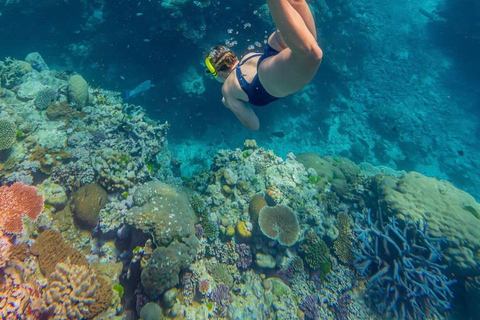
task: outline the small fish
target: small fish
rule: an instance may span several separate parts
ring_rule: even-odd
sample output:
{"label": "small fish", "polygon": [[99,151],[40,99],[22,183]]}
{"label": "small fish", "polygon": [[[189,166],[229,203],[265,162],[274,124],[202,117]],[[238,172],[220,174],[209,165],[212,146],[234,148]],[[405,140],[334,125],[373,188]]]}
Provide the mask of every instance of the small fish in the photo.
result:
{"label": "small fish", "polygon": [[151,88],[152,84],[151,85],[151,80],[148,80],[141,83],[132,90],[127,90],[126,93],[126,100],[139,94],[147,91]]}
{"label": "small fish", "polygon": [[137,15],[135,16],[139,17],[143,15],[143,13],[139,12],[135,14]]}
{"label": "small fish", "polygon": [[272,135],[276,137],[281,138],[285,137],[285,133],[281,131],[276,131],[278,132],[272,132]]}
{"label": "small fish", "polygon": [[149,41],[150,43],[150,39],[146,38],[144,39],[143,40],[143,41],[148,43]]}

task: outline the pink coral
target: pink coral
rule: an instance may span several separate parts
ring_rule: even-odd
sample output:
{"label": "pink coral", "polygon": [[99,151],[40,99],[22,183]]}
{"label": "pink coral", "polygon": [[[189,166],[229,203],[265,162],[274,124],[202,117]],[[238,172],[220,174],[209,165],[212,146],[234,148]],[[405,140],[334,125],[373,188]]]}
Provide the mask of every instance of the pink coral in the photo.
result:
{"label": "pink coral", "polygon": [[37,194],[37,189],[33,186],[26,185],[20,182],[16,182],[11,187],[5,186],[0,187],[0,227],[7,233],[12,233],[17,234],[23,231],[22,219],[25,214],[31,220],[36,221],[39,215],[43,210],[44,204],[44,200],[43,196]]}

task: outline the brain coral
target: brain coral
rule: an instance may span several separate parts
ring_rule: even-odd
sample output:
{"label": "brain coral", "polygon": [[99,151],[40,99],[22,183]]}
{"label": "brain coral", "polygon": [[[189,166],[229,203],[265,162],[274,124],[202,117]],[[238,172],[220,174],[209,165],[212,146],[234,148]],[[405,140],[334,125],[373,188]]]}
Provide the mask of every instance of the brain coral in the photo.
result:
{"label": "brain coral", "polygon": [[106,205],[107,201],[107,194],[104,189],[97,184],[94,183],[83,186],[74,193],[71,205],[76,221],[82,226],[89,228],[95,227],[98,221],[100,210]]}
{"label": "brain coral", "polygon": [[53,310],[56,319],[89,319],[93,318],[106,309],[109,305],[112,298],[112,294],[110,286],[90,268],[86,266],[72,265],[68,259],[66,263],[59,263],[55,268],[54,272],[50,274],[47,287],[45,288],[44,299],[48,309]]}
{"label": "brain coral", "polygon": [[259,226],[264,235],[272,239],[278,240],[279,243],[286,246],[293,246],[297,241],[300,229],[295,213],[288,207],[284,205],[277,205],[273,207],[264,206],[259,213]]}
{"label": "brain coral", "polygon": [[385,177],[379,181],[379,187],[380,197],[385,205],[387,213],[405,221],[411,221],[417,223],[423,228],[423,221],[427,221],[431,236],[444,239],[443,252],[443,258],[457,275],[464,276],[480,275],[480,206],[471,195],[457,189],[451,183],[427,177],[415,172],[410,172],[399,179]]}
{"label": "brain coral", "polygon": [[68,93],[69,101],[73,103],[78,108],[84,108],[88,101],[88,85],[82,76],[78,75],[74,75],[69,78],[68,83]]}
{"label": "brain coral", "polygon": [[15,124],[8,120],[4,119],[0,120],[0,151],[3,150],[9,149],[13,144],[15,140],[16,136],[17,129],[15,125]]}

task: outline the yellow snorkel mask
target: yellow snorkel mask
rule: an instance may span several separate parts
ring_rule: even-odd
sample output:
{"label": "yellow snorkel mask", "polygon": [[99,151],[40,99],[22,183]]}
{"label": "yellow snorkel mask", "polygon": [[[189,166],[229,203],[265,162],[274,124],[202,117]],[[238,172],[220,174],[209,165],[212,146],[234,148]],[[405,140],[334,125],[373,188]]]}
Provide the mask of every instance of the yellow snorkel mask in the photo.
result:
{"label": "yellow snorkel mask", "polygon": [[213,65],[211,61],[212,57],[210,56],[208,56],[205,60],[205,64],[207,68],[207,73],[210,73],[214,78],[218,77],[218,73],[214,66]]}

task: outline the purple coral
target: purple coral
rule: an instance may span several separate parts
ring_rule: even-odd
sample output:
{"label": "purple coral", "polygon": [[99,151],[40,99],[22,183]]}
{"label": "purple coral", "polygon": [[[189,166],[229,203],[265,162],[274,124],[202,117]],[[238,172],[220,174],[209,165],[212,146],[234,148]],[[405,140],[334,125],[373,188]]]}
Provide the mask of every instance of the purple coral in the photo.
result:
{"label": "purple coral", "polygon": [[298,304],[300,308],[309,319],[317,320],[320,316],[320,312],[318,307],[319,305],[319,299],[317,295],[313,295],[309,294]]}
{"label": "purple coral", "polygon": [[251,266],[252,262],[252,252],[249,246],[243,243],[235,245],[235,250],[239,257],[236,263],[237,267],[241,269],[246,270]]}
{"label": "purple coral", "polygon": [[221,315],[223,318],[226,314],[227,308],[231,300],[229,296],[229,287],[224,284],[218,284],[214,289],[211,295],[211,300],[217,304],[218,306],[218,311],[217,313]]}
{"label": "purple coral", "polygon": [[387,222],[383,221],[381,211],[377,222],[372,221],[370,210],[366,210],[363,214],[357,213],[354,232],[360,244],[360,249],[353,252],[357,257],[354,264],[360,275],[368,277],[367,292],[367,299],[381,315],[406,320],[434,318],[443,318],[441,314],[450,309],[450,301],[454,296],[449,287],[455,282],[450,280],[441,272],[446,268],[436,262],[441,258],[440,247],[441,239],[429,237],[426,222],[421,229],[418,224],[409,222],[400,223],[393,217]]}

